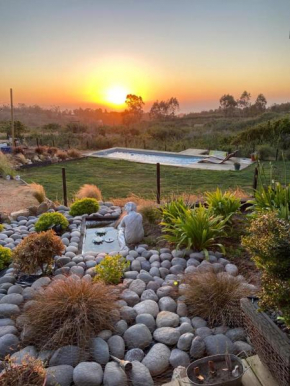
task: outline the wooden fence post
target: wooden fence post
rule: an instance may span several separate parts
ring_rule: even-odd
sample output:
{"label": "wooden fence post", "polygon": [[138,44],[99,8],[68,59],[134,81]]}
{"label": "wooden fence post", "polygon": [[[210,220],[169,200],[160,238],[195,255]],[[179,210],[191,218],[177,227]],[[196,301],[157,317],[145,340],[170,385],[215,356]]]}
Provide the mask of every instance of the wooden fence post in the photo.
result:
{"label": "wooden fence post", "polygon": [[160,188],[160,163],[158,163],[156,164],[156,168],[157,184],[157,204],[160,204],[161,195]]}
{"label": "wooden fence post", "polygon": [[36,141],[37,147],[39,147],[39,140],[37,136]]}
{"label": "wooden fence post", "polygon": [[277,147],[276,151],[276,155],[275,160],[278,161],[279,150]]}
{"label": "wooden fence post", "polygon": [[257,189],[258,182],[258,178],[259,170],[257,166],[255,168],[254,175],[253,186],[253,190],[256,191]]}
{"label": "wooden fence post", "polygon": [[63,190],[63,198],[64,204],[66,207],[68,203],[67,202],[67,193],[66,176],[66,172],[65,168],[62,168],[62,174]]}

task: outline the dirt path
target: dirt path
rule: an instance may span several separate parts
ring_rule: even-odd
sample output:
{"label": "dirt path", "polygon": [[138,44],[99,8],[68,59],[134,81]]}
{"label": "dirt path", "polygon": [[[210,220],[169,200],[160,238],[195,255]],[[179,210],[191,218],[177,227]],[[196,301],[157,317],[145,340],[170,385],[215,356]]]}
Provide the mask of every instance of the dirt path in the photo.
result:
{"label": "dirt path", "polygon": [[0,212],[8,213],[9,214],[12,212],[17,211],[21,209],[24,209],[30,206],[37,205],[37,201],[31,194],[29,188],[17,181],[11,180],[12,181],[7,181],[1,178],[0,179]]}

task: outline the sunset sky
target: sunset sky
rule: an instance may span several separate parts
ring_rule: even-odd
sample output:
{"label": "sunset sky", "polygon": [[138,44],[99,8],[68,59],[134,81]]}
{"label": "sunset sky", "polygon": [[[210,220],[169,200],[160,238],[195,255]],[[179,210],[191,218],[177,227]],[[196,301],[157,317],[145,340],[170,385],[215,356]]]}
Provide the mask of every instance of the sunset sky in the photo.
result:
{"label": "sunset sky", "polygon": [[182,112],[186,112],[218,107],[218,99],[226,92],[238,97],[244,90],[250,91],[254,99],[260,91],[267,97],[269,104],[290,101],[290,0],[0,0],[0,104],[9,102],[9,88],[13,87],[15,103],[38,104],[46,107],[56,105],[63,107],[103,107],[114,110],[123,109],[124,96],[128,93],[142,95],[148,110],[153,101],[176,96],[180,102]]}

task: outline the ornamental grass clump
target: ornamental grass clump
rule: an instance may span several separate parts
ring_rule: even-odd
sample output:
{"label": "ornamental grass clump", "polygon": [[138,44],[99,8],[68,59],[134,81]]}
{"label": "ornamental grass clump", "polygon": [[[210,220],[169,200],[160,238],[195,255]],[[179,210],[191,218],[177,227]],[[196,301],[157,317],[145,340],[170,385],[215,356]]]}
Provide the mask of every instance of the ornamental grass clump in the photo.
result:
{"label": "ornamental grass clump", "polygon": [[117,301],[119,297],[119,292],[116,287],[108,286],[101,282],[96,283],[92,283],[84,279],[75,280],[72,276],[64,280],[59,280],[55,281],[47,287],[43,293],[38,293],[34,299],[33,303],[24,311],[24,317],[27,322],[27,326],[31,332],[27,338],[26,343],[34,344],[40,349],[50,349],[54,350],[60,347],[68,345],[75,345],[82,349],[89,349],[92,338],[95,338],[99,332],[105,329],[112,329],[116,320]]}
{"label": "ornamental grass clump", "polygon": [[97,200],[93,198],[83,198],[85,199],[76,200],[71,206],[70,211],[70,215],[75,216],[80,216],[86,214],[92,214],[98,212],[99,208],[99,204]]}
{"label": "ornamental grass clump", "polygon": [[232,193],[227,191],[223,193],[219,188],[214,192],[205,192],[206,198],[206,203],[208,207],[215,215],[220,216],[227,218],[229,222],[233,215],[239,211],[241,204],[240,200]]}
{"label": "ornamental grass clump", "polygon": [[184,291],[185,301],[187,305],[190,318],[191,317],[198,316],[207,320],[210,326],[218,325],[222,324],[227,325],[234,325],[236,316],[237,316],[240,308],[240,299],[248,296],[252,294],[252,291],[243,283],[237,278],[226,273],[221,273],[217,274],[213,272],[186,274],[183,282],[187,285]]}
{"label": "ornamental grass clump", "polygon": [[130,261],[126,261],[126,259],[122,255],[118,254],[114,256],[108,256],[110,255],[105,256],[103,260],[96,266],[95,270],[97,274],[94,278],[94,282],[102,281],[107,284],[112,284],[116,285],[120,283],[121,279],[123,276],[125,271],[130,265]]}
{"label": "ornamental grass clump", "polygon": [[218,238],[224,237],[226,234],[225,230],[227,219],[225,219],[221,216],[216,216],[209,210],[200,204],[199,206],[193,209],[186,210],[182,207],[179,216],[177,211],[173,216],[166,212],[166,216],[163,216],[163,220],[160,225],[164,226],[162,230],[165,234],[164,239],[173,244],[178,248],[183,247],[199,251],[203,251],[208,258],[208,248],[219,247],[224,253],[224,248],[222,244],[217,242]]}
{"label": "ornamental grass clump", "polygon": [[[12,254],[11,250],[0,245],[0,270],[1,270],[8,266],[11,261],[12,255]],[[0,230],[1,233],[1,228]],[[0,226],[1,227],[1,223]]]}
{"label": "ornamental grass clump", "polygon": [[3,361],[2,365],[4,369],[0,375],[0,386],[44,386],[45,381],[46,377],[46,372],[44,368],[41,360],[37,360],[29,356],[25,356],[22,360],[20,364],[16,364],[12,359],[8,358],[8,360]]}
{"label": "ornamental grass clump", "polygon": [[12,256],[14,263],[18,266],[20,271],[26,274],[35,274],[39,269],[44,275],[51,271],[55,256],[61,255],[65,248],[60,238],[55,233],[52,229],[46,232],[34,233],[29,235],[23,239],[13,251]]}
{"label": "ornamental grass clump", "polygon": [[30,190],[31,189],[33,197],[40,203],[44,202],[46,198],[46,195],[44,187],[42,185],[35,183],[30,183],[29,186]]}
{"label": "ornamental grass clump", "polygon": [[39,218],[35,224],[35,230],[38,232],[45,231],[50,229],[58,225],[61,229],[63,231],[67,229],[69,225],[69,223],[65,216],[63,214],[56,212],[49,213],[51,212],[47,213],[43,213]]}
{"label": "ornamental grass clump", "polygon": [[90,184],[84,184],[79,190],[76,195],[77,200],[78,199],[89,198],[93,198],[99,201],[102,201],[102,195],[101,191],[96,185]]}

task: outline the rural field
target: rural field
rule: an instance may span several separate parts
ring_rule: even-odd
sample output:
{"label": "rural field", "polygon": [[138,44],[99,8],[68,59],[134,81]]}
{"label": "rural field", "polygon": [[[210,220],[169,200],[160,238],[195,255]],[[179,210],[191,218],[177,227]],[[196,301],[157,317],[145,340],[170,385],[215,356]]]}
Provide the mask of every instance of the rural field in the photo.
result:
{"label": "rural field", "polygon": [[[36,167],[23,171],[21,176],[28,183],[35,182],[43,185],[49,198],[62,201],[62,167],[66,167],[66,173],[68,193],[70,200],[76,191],[85,183],[97,185],[101,189],[104,199],[119,198],[124,198],[132,194],[147,198],[153,198],[156,193],[156,169],[155,165],[137,163],[126,161],[91,158],[88,158],[77,161],[43,167]],[[165,166],[161,166],[161,196],[162,198],[180,194],[201,194],[208,190],[211,191],[219,187],[223,189],[233,189],[240,188],[251,194],[252,189],[255,165],[252,165],[241,171],[218,171],[200,170],[177,167]],[[279,180],[284,180],[285,171],[287,168],[287,178],[289,181],[290,175],[290,162],[284,163],[281,161],[272,163],[274,176]],[[268,162],[264,165],[266,177],[265,183],[269,183],[270,167],[271,164]]]}

